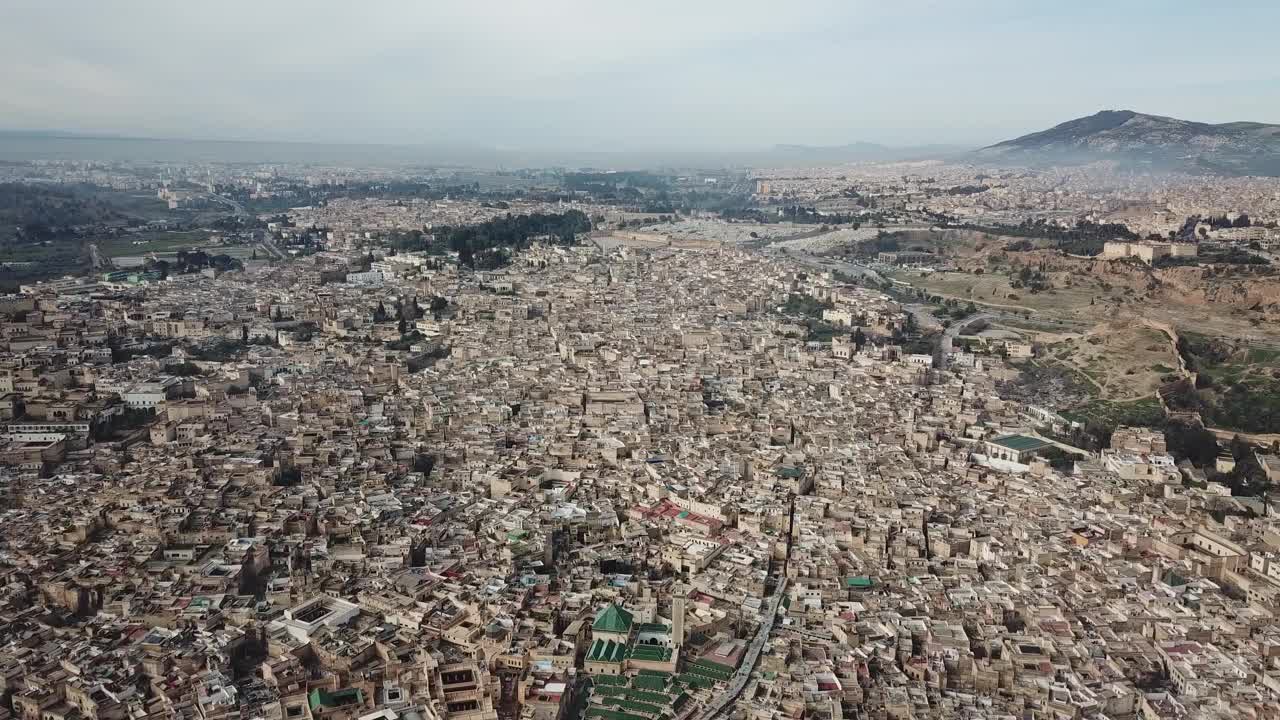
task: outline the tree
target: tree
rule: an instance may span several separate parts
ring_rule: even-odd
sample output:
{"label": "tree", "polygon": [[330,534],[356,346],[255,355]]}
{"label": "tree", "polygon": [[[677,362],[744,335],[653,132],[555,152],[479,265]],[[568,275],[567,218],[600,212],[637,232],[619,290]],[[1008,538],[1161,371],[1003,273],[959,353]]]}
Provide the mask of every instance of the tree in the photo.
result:
{"label": "tree", "polygon": [[860,327],[855,329],[854,333],[852,335],[852,341],[855,346],[856,350],[860,351],[866,343],[867,337]]}
{"label": "tree", "polygon": [[433,318],[437,321],[439,320],[441,315],[447,308],[449,303],[446,298],[439,296],[433,296],[430,303],[429,308],[433,315]]}
{"label": "tree", "polygon": [[387,321],[389,317],[385,306],[380,300],[373,314],[373,323],[383,323]]}
{"label": "tree", "polygon": [[249,331],[247,325],[242,325],[241,340],[243,343],[247,344],[250,338]]}
{"label": "tree", "polygon": [[1174,457],[1184,457],[1199,468],[1207,468],[1212,465],[1217,456],[1217,438],[1202,425],[1185,423],[1170,423],[1165,429],[1165,445]]}
{"label": "tree", "polygon": [[402,315],[399,320],[397,325],[398,331],[402,337],[407,334],[408,326],[406,319]]}

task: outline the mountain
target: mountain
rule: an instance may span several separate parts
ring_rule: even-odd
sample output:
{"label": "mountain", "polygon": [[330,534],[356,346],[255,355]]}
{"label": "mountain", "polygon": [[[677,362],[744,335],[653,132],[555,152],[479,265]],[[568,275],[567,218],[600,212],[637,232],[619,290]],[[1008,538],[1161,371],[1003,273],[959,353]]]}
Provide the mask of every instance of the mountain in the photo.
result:
{"label": "mountain", "polygon": [[1072,164],[1106,160],[1116,160],[1155,170],[1174,170],[1215,174],[1280,176],[1280,125],[1246,122],[1211,124],[1145,114],[1127,110],[1106,110],[1093,115],[1065,122],[1049,129],[1002,142],[976,151],[973,156],[980,161],[1019,164]]}

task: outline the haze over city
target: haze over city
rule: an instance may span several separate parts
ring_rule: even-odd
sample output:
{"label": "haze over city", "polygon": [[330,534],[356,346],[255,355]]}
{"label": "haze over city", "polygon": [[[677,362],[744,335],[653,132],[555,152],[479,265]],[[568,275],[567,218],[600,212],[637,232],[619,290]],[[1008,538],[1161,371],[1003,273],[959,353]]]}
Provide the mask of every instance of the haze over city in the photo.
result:
{"label": "haze over city", "polygon": [[838,145],[859,141],[899,145],[983,145],[1102,109],[1122,108],[1205,121],[1280,120],[1280,85],[1273,39],[1280,9],[1271,2],[1027,2],[1020,0],[925,2],[821,1],[794,3],[753,0],[637,3],[559,0],[544,2],[386,2],[370,6],[338,0],[305,3],[48,2],[15,0],[0,8],[0,62],[6,68],[0,127],[172,138],[451,145],[522,150],[756,150],[777,144]]}

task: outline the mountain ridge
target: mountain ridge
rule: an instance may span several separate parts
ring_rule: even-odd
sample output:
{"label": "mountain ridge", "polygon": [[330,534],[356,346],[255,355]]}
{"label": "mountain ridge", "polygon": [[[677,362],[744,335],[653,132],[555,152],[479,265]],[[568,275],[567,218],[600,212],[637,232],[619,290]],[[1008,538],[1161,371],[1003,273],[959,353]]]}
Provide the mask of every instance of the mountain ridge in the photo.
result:
{"label": "mountain ridge", "polygon": [[979,161],[1028,164],[1074,164],[1104,160],[1113,160],[1154,170],[1171,170],[1229,175],[1255,175],[1280,176],[1280,125],[1246,121],[1213,124],[1124,110],[1104,110],[1094,114],[1064,122],[1050,128],[1000,142],[975,151],[974,155]]}

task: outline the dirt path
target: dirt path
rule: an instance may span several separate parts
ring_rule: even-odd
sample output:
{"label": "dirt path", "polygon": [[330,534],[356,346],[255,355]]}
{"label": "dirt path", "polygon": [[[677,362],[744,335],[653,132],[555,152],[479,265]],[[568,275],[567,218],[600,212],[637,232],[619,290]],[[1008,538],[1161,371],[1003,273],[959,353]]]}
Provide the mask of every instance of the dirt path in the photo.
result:
{"label": "dirt path", "polygon": [[1176,329],[1170,325],[1144,317],[1140,319],[1143,325],[1161,332],[1169,339],[1170,347],[1178,363],[1178,373],[1184,379],[1195,382],[1195,374],[1187,366],[1186,362],[1178,348],[1180,338]]}
{"label": "dirt path", "polygon": [[1075,375],[1084,379],[1094,386],[1099,391],[1099,399],[1110,400],[1110,398],[1103,397],[1106,393],[1105,388],[1100,384],[1090,375],[1074,363],[1066,360],[1055,358],[1050,358],[1053,363],[1072,370]]}

